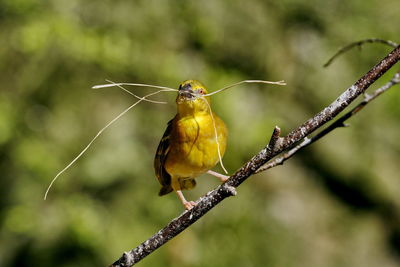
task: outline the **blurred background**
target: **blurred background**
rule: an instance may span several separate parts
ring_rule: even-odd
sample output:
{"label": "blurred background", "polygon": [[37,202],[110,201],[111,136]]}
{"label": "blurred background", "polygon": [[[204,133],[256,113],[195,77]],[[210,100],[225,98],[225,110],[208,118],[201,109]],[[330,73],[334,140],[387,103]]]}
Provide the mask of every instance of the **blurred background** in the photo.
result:
{"label": "blurred background", "polygon": [[[175,114],[175,93],[160,94],[153,99],[168,101],[167,105],[141,103],[103,133],[83,157],[56,182],[45,202],[42,197],[51,179],[76,156],[102,127],[136,100],[116,87],[92,91],[92,85],[105,83],[105,79],[121,82],[149,83],[176,88],[185,79],[199,79],[212,91],[244,79],[285,80],[288,86],[248,85],[237,87],[213,97],[213,109],[226,123],[230,131],[229,142],[224,162],[231,174],[267,144],[274,126],[279,125],[285,134],[325,107],[389,52],[392,48],[377,44],[368,45],[345,54],[326,70],[321,66],[340,46],[362,39],[376,37],[399,42],[400,5],[397,0],[311,1],[292,0],[272,1],[251,0],[247,1],[168,1],[0,0],[0,266],[106,266],[156,232],[184,210],[174,193],[158,198],[159,185],[154,175],[153,160],[157,146],[168,122]],[[277,168],[252,177],[238,189],[238,195],[224,201],[194,225],[141,262],[138,266],[400,266],[400,122],[400,88],[394,87],[350,120],[351,127],[338,129]],[[199,178],[196,189],[186,193],[187,198],[195,200],[218,185],[218,179],[205,175]],[[396,66],[370,88],[375,89],[390,79],[400,66]],[[143,95],[153,90],[132,88],[137,93]]]}

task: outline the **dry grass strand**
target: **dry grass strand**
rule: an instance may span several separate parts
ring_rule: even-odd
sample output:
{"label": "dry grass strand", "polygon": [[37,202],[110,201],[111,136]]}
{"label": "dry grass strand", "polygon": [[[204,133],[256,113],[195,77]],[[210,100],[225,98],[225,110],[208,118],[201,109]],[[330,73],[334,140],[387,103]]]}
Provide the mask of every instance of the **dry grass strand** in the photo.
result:
{"label": "dry grass strand", "polygon": [[207,100],[203,96],[198,97],[203,100],[207,105],[209,108],[210,115],[212,119],[214,130],[215,139],[217,144],[217,149],[219,161],[222,168],[227,175],[228,173],[228,172],[225,167],[223,163],[222,158],[220,147],[220,144],[218,138],[218,132],[217,130],[215,121],[211,107]]}
{"label": "dry grass strand", "polygon": [[212,92],[205,95],[203,96],[211,96],[218,93],[233,87],[246,83],[260,83],[267,84],[282,85],[286,85],[285,81],[281,80],[282,81],[271,82],[273,81],[255,80],[245,80],[238,82],[222,88]]}
{"label": "dry grass strand", "polygon": [[121,117],[138,104],[143,101],[148,97],[152,96],[164,91],[170,91],[172,90],[162,89],[155,92],[146,95],[127,108],[117,116],[108,123],[99,131],[97,133],[83,150],[65,167],[58,173],[56,175],[52,180],[47,189],[44,196],[44,200],[46,200],[49,192],[54,183],[62,173],[63,173],[73,165],[89,148],[93,143],[104,131]]}

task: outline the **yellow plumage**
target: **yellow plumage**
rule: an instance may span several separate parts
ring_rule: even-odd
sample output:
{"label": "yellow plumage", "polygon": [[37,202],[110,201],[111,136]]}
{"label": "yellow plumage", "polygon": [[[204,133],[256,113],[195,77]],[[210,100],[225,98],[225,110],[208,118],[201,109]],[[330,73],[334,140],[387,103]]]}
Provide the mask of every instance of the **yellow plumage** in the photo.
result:
{"label": "yellow plumage", "polygon": [[[178,96],[176,100],[178,111],[175,117],[169,122],[166,130],[159,144],[155,158],[154,165],[157,178],[162,186],[159,195],[164,195],[173,191],[176,191],[186,209],[192,208],[195,203],[186,201],[181,191],[185,189],[192,189],[196,184],[194,178],[202,174],[207,172],[216,165],[225,152],[227,135],[227,129],[224,123],[216,114],[211,111],[210,101],[209,97],[204,96],[207,92],[206,88],[199,82],[195,80],[189,80],[182,83],[179,88]],[[224,181],[228,177],[209,171]]]}

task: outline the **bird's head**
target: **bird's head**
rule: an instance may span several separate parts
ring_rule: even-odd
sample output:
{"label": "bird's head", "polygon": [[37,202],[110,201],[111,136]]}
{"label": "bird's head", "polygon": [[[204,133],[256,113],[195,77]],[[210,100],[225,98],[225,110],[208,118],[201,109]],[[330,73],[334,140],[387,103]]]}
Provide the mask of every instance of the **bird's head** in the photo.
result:
{"label": "bird's head", "polygon": [[186,114],[191,114],[199,112],[210,112],[210,100],[208,96],[203,96],[208,93],[207,90],[203,84],[196,80],[188,80],[181,83],[179,87],[178,95],[176,101],[178,107],[178,111],[181,115]]}

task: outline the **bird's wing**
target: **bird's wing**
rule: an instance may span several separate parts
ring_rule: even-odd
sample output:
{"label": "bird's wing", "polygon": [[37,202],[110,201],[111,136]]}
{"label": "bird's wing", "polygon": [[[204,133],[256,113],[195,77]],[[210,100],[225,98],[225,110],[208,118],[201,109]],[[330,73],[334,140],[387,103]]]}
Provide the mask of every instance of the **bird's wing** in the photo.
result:
{"label": "bird's wing", "polygon": [[160,183],[163,187],[169,187],[171,184],[171,177],[167,171],[165,170],[164,166],[168,153],[170,149],[170,141],[172,129],[172,123],[173,119],[168,122],[167,127],[161,140],[158,146],[154,161],[154,166],[156,175]]}

